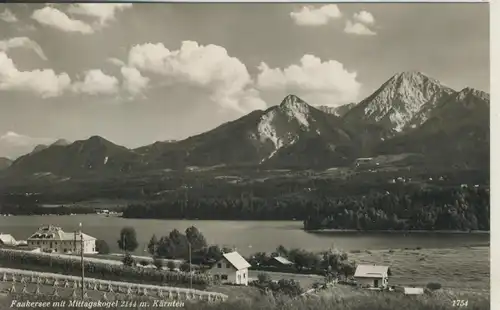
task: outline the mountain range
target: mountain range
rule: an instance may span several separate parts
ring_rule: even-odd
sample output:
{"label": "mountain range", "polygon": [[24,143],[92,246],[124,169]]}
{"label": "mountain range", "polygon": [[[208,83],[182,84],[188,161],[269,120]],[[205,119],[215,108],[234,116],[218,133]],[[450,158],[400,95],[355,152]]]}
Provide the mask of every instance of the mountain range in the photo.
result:
{"label": "mountain range", "polygon": [[419,72],[403,72],[393,76],[370,96],[358,103],[352,103],[336,108],[314,107],[295,95],[287,95],[280,104],[264,110],[256,110],[236,120],[225,123],[210,131],[179,141],[159,142],[135,149],[129,149],[97,136],[71,143],[61,140],[48,146],[42,145],[8,165],[4,165],[4,173],[9,176],[30,175],[38,173],[49,173],[60,176],[72,177],[81,175],[122,174],[168,169],[184,169],[190,166],[203,167],[221,165],[229,166],[246,165],[267,168],[291,168],[304,169],[351,165],[356,158],[388,154],[417,153],[425,156],[425,164],[473,167],[489,167],[489,94],[470,88],[456,91]]}

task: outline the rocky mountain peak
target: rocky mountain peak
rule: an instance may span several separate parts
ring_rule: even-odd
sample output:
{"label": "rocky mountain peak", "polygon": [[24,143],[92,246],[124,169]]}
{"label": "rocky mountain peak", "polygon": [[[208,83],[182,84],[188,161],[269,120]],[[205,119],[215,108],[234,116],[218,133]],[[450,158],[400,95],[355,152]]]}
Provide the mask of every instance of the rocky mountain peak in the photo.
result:
{"label": "rocky mountain peak", "polygon": [[[376,123],[383,123],[386,128],[396,132],[400,132],[410,124],[412,120],[422,109],[429,110],[442,98],[454,92],[451,88],[444,86],[438,81],[423,74],[417,71],[407,71],[396,74],[383,84],[380,88],[354,108],[351,110],[355,113],[349,113],[350,119],[361,119]],[[425,122],[426,116],[423,115],[419,117]]]}
{"label": "rocky mountain peak", "polygon": [[292,94],[288,94],[282,101],[279,107],[282,109],[288,109],[301,108],[308,107],[308,104],[303,100],[297,96]]}
{"label": "rocky mountain peak", "polygon": [[464,100],[469,97],[476,97],[481,99],[489,103],[490,99],[490,98],[489,94],[483,91],[475,89],[470,87],[467,87],[463,89],[457,94],[457,99],[462,100]]}
{"label": "rocky mountain peak", "polygon": [[59,146],[66,146],[71,144],[71,142],[67,140],[63,139],[59,139],[57,140],[53,143],[50,145]]}
{"label": "rocky mountain peak", "polygon": [[309,120],[308,122],[310,111],[310,106],[303,100],[297,96],[291,94],[286,96],[279,106],[278,111],[286,115],[290,121],[294,119],[303,127],[308,128],[309,126]]}

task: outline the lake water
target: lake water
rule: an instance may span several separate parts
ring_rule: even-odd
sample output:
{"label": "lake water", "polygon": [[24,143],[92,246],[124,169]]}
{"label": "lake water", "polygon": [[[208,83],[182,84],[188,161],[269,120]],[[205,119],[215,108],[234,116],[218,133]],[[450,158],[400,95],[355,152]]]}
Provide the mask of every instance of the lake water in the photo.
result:
{"label": "lake water", "polygon": [[400,233],[361,233],[356,232],[320,233],[309,233],[302,230],[302,222],[298,221],[211,221],[177,220],[127,219],[116,217],[107,217],[99,215],[75,215],[73,216],[20,216],[0,217],[0,232],[12,234],[16,239],[25,240],[40,226],[50,224],[59,226],[66,231],[74,231],[82,223],[84,232],[96,238],[105,240],[113,252],[118,252],[117,240],[121,229],[127,225],[135,228],[140,246],[135,254],[141,254],[153,234],[159,237],[168,234],[172,229],[177,229],[183,232],[188,226],[195,226],[203,233],[210,244],[216,244],[229,247],[236,247],[244,256],[260,251],[272,252],[280,243],[288,248],[300,248],[317,251],[326,250],[332,247],[347,250],[413,248],[417,247],[428,248],[445,248],[467,246],[489,245],[489,234],[415,233],[405,235]]}

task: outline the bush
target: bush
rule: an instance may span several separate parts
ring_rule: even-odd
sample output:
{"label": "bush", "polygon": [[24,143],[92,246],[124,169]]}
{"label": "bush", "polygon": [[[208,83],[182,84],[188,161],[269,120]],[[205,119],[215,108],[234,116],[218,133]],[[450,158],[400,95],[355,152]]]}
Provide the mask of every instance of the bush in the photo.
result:
{"label": "bush", "polygon": [[103,240],[97,240],[96,243],[96,249],[99,254],[108,254],[110,253],[110,249],[108,244]]}
{"label": "bush", "polygon": [[148,266],[150,264],[149,261],[143,260],[140,262],[141,267],[142,266]]}
{"label": "bush", "polygon": [[176,267],[176,264],[172,261],[168,261],[167,264],[167,268],[172,271],[174,271]]}
{"label": "bush", "polygon": [[271,282],[271,278],[270,278],[269,274],[265,273],[259,273],[257,277],[259,283],[266,283]]}
{"label": "bush", "polygon": [[277,291],[280,293],[291,296],[297,296],[303,293],[303,289],[301,287],[299,282],[294,280],[282,279],[278,281],[278,287]]}
{"label": "bush", "polygon": [[133,258],[130,253],[126,253],[123,258],[122,261],[125,266],[135,266],[135,262]]}
{"label": "bush", "polygon": [[319,282],[314,282],[312,286],[312,288],[317,289],[321,288],[323,285],[323,283]]}
{"label": "bush", "polygon": [[180,267],[180,270],[184,272],[188,272],[192,269],[189,267],[191,267],[189,263],[185,262],[186,263],[182,263]]}
{"label": "bush", "polygon": [[158,269],[161,270],[163,266],[163,260],[157,257],[155,257],[153,261],[154,266]]}
{"label": "bush", "polygon": [[439,283],[431,282],[426,285],[426,288],[432,291],[438,290],[442,288],[442,285]]}

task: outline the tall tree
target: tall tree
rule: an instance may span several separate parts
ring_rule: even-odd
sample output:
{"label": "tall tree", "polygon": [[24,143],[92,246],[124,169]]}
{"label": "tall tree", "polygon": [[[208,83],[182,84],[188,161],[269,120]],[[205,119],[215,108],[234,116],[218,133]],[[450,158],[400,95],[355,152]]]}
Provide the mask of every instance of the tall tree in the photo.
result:
{"label": "tall tree", "polygon": [[196,227],[192,226],[188,228],[187,228],[185,232],[188,241],[191,245],[192,251],[196,251],[201,249],[207,247],[207,242],[205,238],[201,232],[196,228]]}
{"label": "tall tree", "polygon": [[105,240],[97,240],[96,243],[96,249],[99,254],[109,254],[110,250],[108,245]]}
{"label": "tall tree", "polygon": [[132,252],[136,250],[138,246],[138,243],[135,229],[131,227],[125,227],[121,230],[119,239],[117,242],[120,249],[127,252]]}
{"label": "tall tree", "polygon": [[171,231],[168,237],[171,243],[173,251],[172,256],[172,258],[187,258],[188,254],[188,247],[189,249],[187,237],[181,233],[176,229],[172,230],[174,231]]}
{"label": "tall tree", "polygon": [[148,247],[148,252],[152,255],[156,255],[158,251],[157,250],[158,244],[159,242],[155,234],[153,234],[153,235],[149,242]]}

